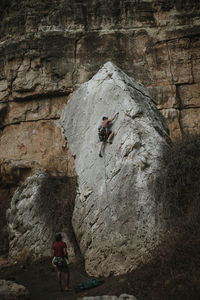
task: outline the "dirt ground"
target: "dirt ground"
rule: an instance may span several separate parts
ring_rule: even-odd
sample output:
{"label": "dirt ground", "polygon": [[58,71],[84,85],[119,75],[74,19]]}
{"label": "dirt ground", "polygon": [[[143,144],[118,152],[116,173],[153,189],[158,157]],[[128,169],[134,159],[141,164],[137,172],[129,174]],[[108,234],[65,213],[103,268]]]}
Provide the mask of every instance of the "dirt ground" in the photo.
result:
{"label": "dirt ground", "polygon": [[70,292],[61,292],[59,288],[56,277],[56,273],[55,268],[51,266],[51,259],[47,259],[31,265],[19,265],[5,266],[0,268],[0,279],[12,280],[27,287],[31,295],[31,300],[66,300],[64,299],[73,300],[86,296],[109,295],[119,295],[131,290],[130,287],[127,291],[127,286],[123,277],[111,277],[106,279],[100,278],[105,281],[100,286],[77,293],[75,290],[79,283],[86,281],[90,277],[85,273],[83,264],[75,265],[69,265],[70,273]]}
{"label": "dirt ground", "polygon": [[113,295],[118,296],[124,293],[135,296],[139,300],[200,300],[200,241],[199,236],[195,238],[190,238],[185,236],[184,240],[179,240],[174,247],[164,247],[165,251],[164,250],[155,255],[155,259],[148,264],[142,265],[130,273],[122,276],[112,276],[105,279],[103,284],[97,287],[78,293],[75,292],[75,288],[81,282],[85,281],[88,276],[85,273],[83,264],[75,265],[69,265],[70,271],[70,284],[71,292],[60,292],[56,277],[55,269],[51,264],[51,259],[45,259],[37,263],[30,265],[22,265],[0,266],[0,279],[12,280],[27,287],[31,295],[31,300],[73,300],[87,296]]}

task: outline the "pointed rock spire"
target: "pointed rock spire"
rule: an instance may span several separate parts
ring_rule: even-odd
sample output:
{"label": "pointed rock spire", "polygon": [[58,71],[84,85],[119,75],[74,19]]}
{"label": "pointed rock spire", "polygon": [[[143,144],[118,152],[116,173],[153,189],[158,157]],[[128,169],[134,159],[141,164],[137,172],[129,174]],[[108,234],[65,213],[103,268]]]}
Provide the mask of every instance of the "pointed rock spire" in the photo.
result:
{"label": "pointed rock spire", "polygon": [[[68,102],[63,112],[61,120],[64,134],[69,144],[70,150],[75,159],[75,166],[78,177],[78,189],[73,216],[73,226],[81,251],[85,258],[86,269],[90,275],[97,275],[122,274],[135,268],[140,261],[146,259],[150,249],[158,243],[160,232],[164,226],[161,205],[156,204],[152,191],[154,179],[160,167],[159,161],[163,146],[169,146],[168,128],[164,119],[146,90],[141,84],[134,81],[112,63],[108,61],[92,79],[81,86]],[[102,159],[98,155],[100,144],[98,136],[98,127],[101,123],[103,116],[113,117],[116,112],[120,113],[113,123],[112,128],[114,134],[113,143],[105,145]]]}

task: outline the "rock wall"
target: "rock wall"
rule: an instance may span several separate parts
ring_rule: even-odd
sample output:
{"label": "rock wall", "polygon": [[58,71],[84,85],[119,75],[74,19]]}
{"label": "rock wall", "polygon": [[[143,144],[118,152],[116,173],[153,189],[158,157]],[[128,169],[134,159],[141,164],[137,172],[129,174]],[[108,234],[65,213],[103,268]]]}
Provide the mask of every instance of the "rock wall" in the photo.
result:
{"label": "rock wall", "polygon": [[[81,86],[67,104],[61,118],[64,134],[68,141],[71,153],[75,158],[75,167],[78,178],[78,188],[73,215],[73,228],[82,253],[85,259],[86,269],[89,274],[97,276],[101,275],[122,274],[135,268],[142,261],[146,260],[150,250],[158,244],[160,232],[165,228],[165,219],[162,204],[156,202],[152,190],[157,173],[161,167],[160,163],[163,147],[169,147],[170,140],[167,126],[163,117],[142,85],[134,81],[113,64],[108,61],[91,80]],[[97,131],[103,115],[113,116],[116,111],[120,112],[112,127],[115,133],[112,145],[105,146],[102,158],[98,156],[99,146]]]}
{"label": "rock wall", "polygon": [[199,1],[181,0],[160,1],[150,0],[135,1],[87,0],[83,1],[59,0],[50,1],[46,0],[2,0],[0,6],[0,166],[0,207],[3,220],[5,219],[5,209],[9,206],[10,196],[19,184],[27,177],[38,171],[47,171],[54,176],[75,176],[73,159],[68,150],[68,146],[61,134],[59,121],[61,112],[69,97],[74,90],[93,76],[105,62],[111,61],[121,68],[130,76],[145,85],[156,102],[158,107],[166,118],[170,129],[171,138],[176,138],[188,132],[192,133],[199,132],[200,84],[200,75],[199,71],[200,61],[199,49],[200,43],[199,35],[200,31],[200,6]]}
{"label": "rock wall", "polygon": [[1,42],[0,49],[1,79],[0,83],[1,99],[4,102],[20,99],[33,99],[47,95],[68,94],[79,84],[88,80],[106,61],[111,60],[137,80],[141,81],[148,89],[170,123],[172,137],[179,136],[183,132],[199,130],[199,84],[199,29],[200,21],[199,14],[200,6],[199,1],[153,1],[93,1],[72,1],[66,0],[49,2],[40,0],[34,1],[3,1],[1,7],[1,23],[0,32]]}
{"label": "rock wall", "polygon": [[60,113],[70,94],[78,86],[92,77],[106,61],[111,61],[121,68],[131,76],[145,85],[168,121],[172,138],[174,138],[188,132],[194,133],[199,131],[200,82],[199,67],[199,60],[200,6],[199,1],[137,1],[83,1],[35,1],[1,1],[0,12],[1,19],[0,30],[0,108],[0,148],[1,178],[7,176],[11,177],[16,173],[32,173],[36,170],[47,170],[54,175],[73,175],[73,162],[68,164],[66,160],[67,148],[61,135],[57,120],[60,118]]}

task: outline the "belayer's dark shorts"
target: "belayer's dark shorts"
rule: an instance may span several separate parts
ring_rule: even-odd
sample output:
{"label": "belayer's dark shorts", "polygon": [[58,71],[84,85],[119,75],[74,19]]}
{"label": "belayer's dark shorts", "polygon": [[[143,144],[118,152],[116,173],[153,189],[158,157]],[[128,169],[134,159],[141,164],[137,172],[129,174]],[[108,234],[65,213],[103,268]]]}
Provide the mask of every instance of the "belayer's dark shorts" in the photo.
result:
{"label": "belayer's dark shorts", "polygon": [[63,261],[62,266],[58,266],[57,264],[57,267],[56,265],[57,271],[66,273],[67,272],[69,271],[67,263],[65,259],[63,259]]}
{"label": "belayer's dark shorts", "polygon": [[57,271],[62,272],[68,272],[68,266],[65,258],[61,257],[56,257],[58,256],[54,257],[52,263],[56,266],[57,270]]}

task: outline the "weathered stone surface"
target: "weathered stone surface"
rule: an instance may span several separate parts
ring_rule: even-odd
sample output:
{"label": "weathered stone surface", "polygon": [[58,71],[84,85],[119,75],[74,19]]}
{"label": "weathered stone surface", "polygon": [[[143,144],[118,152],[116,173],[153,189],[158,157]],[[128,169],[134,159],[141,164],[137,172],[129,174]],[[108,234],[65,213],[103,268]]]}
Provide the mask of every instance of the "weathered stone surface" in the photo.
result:
{"label": "weathered stone surface", "polygon": [[30,295],[29,292],[25,286],[24,288],[24,286],[11,281],[4,280],[0,280],[0,298],[4,300],[26,300],[30,299]]}
{"label": "weathered stone surface", "polygon": [[[200,5],[198,0],[157,1],[151,0],[132,1],[92,0],[79,1],[65,0],[45,1],[39,0],[2,0],[0,7],[0,151],[1,172],[0,177],[0,198],[7,203],[10,199],[1,196],[3,189],[15,186],[37,170],[46,170],[53,174],[74,176],[73,159],[68,151],[68,147],[60,136],[55,119],[59,119],[59,113],[69,96],[80,84],[89,80],[105,62],[111,61],[120,67],[130,76],[145,85],[156,102],[158,107],[167,118],[171,136],[174,140],[188,132],[199,133],[199,128],[200,40]],[[38,139],[42,144],[41,150],[32,148],[30,142],[37,140],[32,137],[28,140],[26,132],[29,123],[28,135],[31,133],[30,126],[39,133]],[[45,127],[47,131],[51,131],[52,137],[56,144],[55,151],[53,145],[46,141],[46,137],[39,130],[42,120],[46,121]],[[23,136],[15,142],[15,136]],[[28,122],[26,126],[21,122]],[[64,156],[68,157],[67,163]],[[193,111],[188,109],[192,107]]]}
{"label": "weathered stone surface", "polygon": [[[6,212],[10,205],[10,203],[9,199],[11,199],[16,187],[14,186],[4,185],[6,186],[1,186],[0,193],[0,211],[1,215],[0,222],[0,233],[1,237],[0,244],[0,253],[3,254],[7,255],[9,246],[8,237],[8,232],[6,216]],[[0,265],[2,265],[1,263],[0,261]]]}
{"label": "weathered stone surface", "polygon": [[[52,175],[61,176],[75,176],[73,162],[73,158],[68,150],[68,146],[62,135],[59,120],[63,105],[67,102],[68,96],[49,97],[51,96],[40,99],[4,103],[0,103],[0,187],[0,197],[1,221],[5,219],[5,208],[8,208],[11,197],[10,188],[12,189],[25,180],[27,176],[33,175],[36,171],[46,171]],[[7,236],[5,224],[1,224],[0,229],[1,236],[0,247],[1,252],[5,250],[5,245],[8,245],[8,241],[3,238]],[[6,187],[8,191],[5,193]]]}
{"label": "weathered stone surface", "polygon": [[193,110],[192,108],[185,111],[186,110],[181,111],[181,125],[185,133],[194,134],[198,134],[200,129],[200,117],[199,110],[194,108]]}
{"label": "weathered stone surface", "polygon": [[[18,182],[26,178],[26,176],[32,174],[35,170],[39,170],[43,171],[46,170],[53,175],[59,175],[63,176],[70,173],[69,169],[71,164],[66,160],[67,146],[65,141],[61,134],[61,129],[58,121],[53,120],[49,121],[43,120],[34,123],[30,122],[21,122],[18,126],[12,125],[6,127],[1,135],[0,150],[1,176],[5,182]],[[72,175],[73,171],[69,174]],[[25,173],[25,178],[23,174],[23,173]]]}
{"label": "weathered stone surface", "polygon": [[75,176],[73,164],[73,159],[69,153],[67,144],[62,135],[59,120],[63,104],[67,102],[67,97],[52,98],[46,98],[41,101],[38,100],[30,101],[11,102],[7,104],[2,104],[2,118],[0,110],[0,126],[2,126],[2,130],[0,134],[0,175],[3,182],[15,184],[20,181],[22,182],[28,176],[39,170],[48,172],[53,175],[67,176]]}
{"label": "weathered stone surface", "polygon": [[[42,101],[12,102],[2,105],[2,109],[4,113],[1,121],[2,131],[0,135],[0,147],[1,177],[5,183],[11,182],[15,183],[19,181],[23,181],[27,175],[33,174],[37,170],[47,171],[53,175],[70,176],[74,176],[73,165],[73,160],[70,156],[66,142],[62,136],[59,121],[60,115],[63,105],[63,104],[67,102],[67,97],[59,97],[55,98],[47,98]],[[24,178],[22,172],[26,173]],[[65,160],[67,156],[69,159]]]}
{"label": "weathered stone surface", "polygon": [[179,121],[180,121],[180,111],[176,109],[170,108],[168,109],[161,110],[161,111],[164,116],[168,121],[168,125],[170,132],[171,137],[175,139],[176,138],[181,138],[182,129],[181,125]]}
{"label": "weathered stone surface", "polygon": [[[3,115],[1,120],[0,126],[3,127],[16,124],[16,125],[22,122],[29,122],[45,120],[55,120],[60,118],[60,114],[63,108],[63,105],[67,103],[67,97],[62,96],[58,97],[47,97],[39,100],[35,99],[31,101],[23,101],[9,102],[6,104],[1,104],[3,109],[5,105],[7,110]],[[34,126],[34,123],[31,124]]]}
{"label": "weathered stone surface", "polygon": [[[199,49],[200,7],[198,1],[187,1],[183,6],[183,1],[160,2],[152,1],[127,2],[115,1],[89,1],[80,2],[67,0],[50,2],[38,0],[35,2],[15,1],[4,1],[0,9],[2,20],[0,27],[1,42],[0,47],[0,97],[1,101],[32,98],[50,94],[54,95],[71,92],[78,85],[90,79],[106,61],[111,60],[136,79],[139,80],[153,92],[152,96],[158,102],[159,108],[164,109],[178,108],[180,100],[176,91],[176,85],[200,84],[199,71],[200,60]],[[185,132],[183,127],[177,132],[178,136]]]}
{"label": "weathered stone surface", "polygon": [[[182,85],[176,89],[181,100],[182,109],[187,108],[195,108],[200,107],[200,83],[196,84],[186,85]],[[191,124],[193,121],[193,119],[191,119]],[[190,119],[190,116],[189,117]]]}
{"label": "weathered stone surface", "polygon": [[126,294],[121,294],[123,295],[118,296],[120,297],[107,295],[102,296],[86,297],[81,298],[77,298],[77,300],[137,300],[135,296],[130,295]]}
{"label": "weathered stone surface", "polygon": [[75,195],[76,183],[76,178],[66,178],[52,177],[46,174],[37,174],[27,178],[25,182],[16,191],[12,199],[10,209],[8,209],[7,214],[9,230],[9,258],[13,261],[24,261],[37,259],[41,257],[51,255],[52,243],[54,241],[55,233],[59,231],[63,232],[64,237],[67,242],[71,256],[73,256],[77,249],[76,243],[73,235],[73,231],[71,227],[71,217],[73,209],[73,204]]}
{"label": "weathered stone surface", "polygon": [[[75,167],[78,177],[79,190],[76,198],[73,216],[73,225],[77,240],[85,259],[87,272],[93,275],[109,275],[112,271],[116,274],[121,274],[135,268],[139,262],[147,258],[148,250],[156,245],[159,239],[159,232],[164,224],[162,210],[155,202],[151,191],[156,173],[159,168],[159,161],[163,146],[167,146],[169,139],[167,126],[163,117],[158,110],[147,92],[142,85],[134,81],[110,62],[105,64],[91,80],[81,86],[69,101],[62,115],[63,132],[67,139],[72,154],[75,158]],[[103,159],[98,157],[99,147],[97,129],[103,115],[112,116],[117,110],[120,114],[112,127],[116,134],[112,145],[106,146]]]}
{"label": "weathered stone surface", "polygon": [[[173,85],[166,85],[168,86],[156,87],[148,87],[148,90],[151,96],[152,96],[156,103],[158,108],[164,111],[164,109],[172,109],[177,107],[176,92],[176,87]],[[169,121],[168,119],[167,117],[167,121]],[[171,135],[171,130],[170,133]]]}

